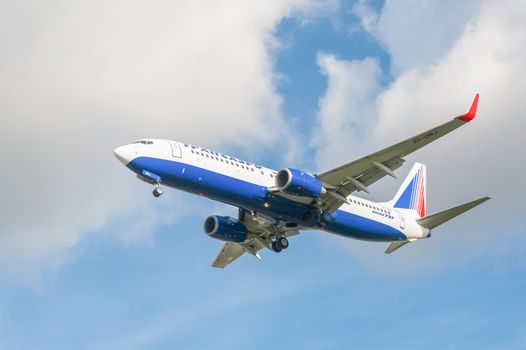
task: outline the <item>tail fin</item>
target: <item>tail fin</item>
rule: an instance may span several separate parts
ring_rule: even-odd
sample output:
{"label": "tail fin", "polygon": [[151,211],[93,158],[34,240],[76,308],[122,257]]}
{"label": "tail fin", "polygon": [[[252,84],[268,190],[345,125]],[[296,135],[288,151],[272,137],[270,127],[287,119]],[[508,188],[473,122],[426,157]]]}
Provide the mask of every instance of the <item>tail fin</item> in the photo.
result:
{"label": "tail fin", "polygon": [[387,203],[394,208],[407,209],[412,210],[420,217],[424,217],[426,214],[426,166],[420,163],[415,163],[402,185],[393,199]]}

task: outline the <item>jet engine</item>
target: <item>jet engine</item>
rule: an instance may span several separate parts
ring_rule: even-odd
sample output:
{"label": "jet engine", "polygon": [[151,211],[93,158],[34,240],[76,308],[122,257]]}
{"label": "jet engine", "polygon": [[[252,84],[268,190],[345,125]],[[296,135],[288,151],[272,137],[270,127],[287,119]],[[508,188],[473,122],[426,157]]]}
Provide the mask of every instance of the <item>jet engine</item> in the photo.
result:
{"label": "jet engine", "polygon": [[276,185],[279,190],[285,193],[298,196],[316,198],[327,191],[323,187],[321,181],[312,175],[297,169],[286,168],[280,170],[277,174],[275,180]]}
{"label": "jet engine", "polygon": [[230,217],[226,216],[218,216],[214,215],[208,217],[204,222],[204,230],[207,235],[213,238],[218,239],[223,241],[240,243],[245,241],[247,237],[247,229],[245,225],[238,221]]}

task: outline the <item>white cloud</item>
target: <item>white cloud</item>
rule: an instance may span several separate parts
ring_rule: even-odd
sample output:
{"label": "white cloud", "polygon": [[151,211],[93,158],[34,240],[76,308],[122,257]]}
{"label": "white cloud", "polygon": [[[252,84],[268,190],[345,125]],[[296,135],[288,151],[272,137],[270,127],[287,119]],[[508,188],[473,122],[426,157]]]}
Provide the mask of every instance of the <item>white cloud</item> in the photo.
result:
{"label": "white cloud", "polygon": [[319,54],[317,61],[323,74],[328,77],[328,85],[326,93],[320,100],[319,107],[318,124],[312,141],[317,150],[316,158],[318,165],[324,168],[335,166],[334,159],[345,159],[358,154],[359,146],[364,138],[364,134],[374,123],[375,107],[369,103],[378,93],[380,88],[379,81],[381,74],[381,69],[378,61],[370,58],[359,61],[346,61],[329,54]]}
{"label": "white cloud", "polygon": [[17,272],[24,266],[32,270],[37,264],[61,263],[69,247],[75,246],[84,234],[101,228],[112,218],[135,212],[152,213],[144,232],[151,232],[158,223],[157,211],[152,209],[144,184],[139,183],[112,156],[113,147],[144,136],[174,139],[211,146],[230,144],[244,145],[244,152],[255,152],[280,136],[275,130],[286,130],[280,111],[281,99],[274,87],[272,51],[277,47],[273,32],[280,20],[295,13],[311,16],[326,4],[329,10],[334,7],[334,0],[321,3],[306,1],[233,1],[189,1],[95,1],[1,2],[0,7],[0,44],[3,52],[0,58],[0,114],[2,119],[0,159],[3,171],[0,177],[1,211],[0,266],[4,270]]}
{"label": "white cloud", "polygon": [[356,15],[360,19],[360,23],[363,29],[368,32],[372,35],[376,37],[378,35],[377,30],[378,32],[378,13],[373,10],[370,6],[368,0],[360,0],[352,6],[352,13]]}
{"label": "white cloud", "polygon": [[428,0],[424,1],[412,0],[399,0],[393,1],[387,0],[380,14],[373,11],[366,0],[360,0],[353,8],[353,12],[360,18],[363,28],[377,39],[391,55],[392,73],[397,75],[408,69],[436,63],[452,46],[460,37],[467,21],[477,16],[481,1],[476,0],[458,1],[450,0],[440,1]]}
{"label": "white cloud", "polygon": [[[448,45],[439,45],[441,51],[415,65],[407,56],[411,51],[400,54],[403,44],[390,53],[395,62],[400,62],[397,69],[405,67],[391,85],[368,99],[354,102],[338,111],[344,115],[355,115],[356,103],[366,105],[360,107],[375,111],[369,118],[377,121],[365,143],[369,153],[445,121],[467,110],[475,92],[480,91],[481,97],[477,119],[472,123],[438,141],[411,157],[428,165],[428,211],[433,212],[487,194],[493,194],[495,199],[438,230],[431,241],[417,243],[389,259],[390,263],[398,261],[408,266],[415,266],[414,261],[425,258],[425,266],[434,262],[455,261],[464,257],[485,253],[511,241],[514,235],[524,231],[525,220],[522,211],[522,196],[526,191],[523,176],[525,168],[520,156],[525,150],[521,140],[526,123],[523,118],[526,102],[521,96],[526,87],[522,78],[526,73],[523,63],[526,59],[526,49],[522,43],[526,42],[526,4],[514,1],[486,1],[466,19],[459,39]],[[319,138],[340,138],[329,142],[336,144],[342,143],[350,150],[364,146],[361,141],[355,142],[346,135],[323,131]],[[338,72],[339,78],[347,77],[349,84],[356,80],[369,79],[373,86],[378,77],[371,78],[367,70],[352,70],[349,66],[343,70],[353,75]],[[411,10],[403,3],[388,2],[383,11],[394,11],[393,24],[404,20],[406,11]],[[331,90],[331,80],[338,78],[329,71],[329,87],[322,101],[329,101],[350,92]],[[405,30],[425,32],[440,24],[438,19],[429,23],[416,23]],[[376,251],[381,255],[383,248],[376,245],[364,249],[364,244],[348,243],[356,253]],[[332,131],[346,128],[346,120],[333,120]],[[327,162],[330,155],[323,146],[317,154]],[[439,18],[446,27],[457,15]],[[323,111],[330,108],[322,104],[320,115],[323,120]],[[443,2],[427,3],[433,9]],[[353,160],[338,156],[339,162]],[[396,27],[389,27],[387,31],[395,31]],[[342,104],[335,103],[336,109]]]}

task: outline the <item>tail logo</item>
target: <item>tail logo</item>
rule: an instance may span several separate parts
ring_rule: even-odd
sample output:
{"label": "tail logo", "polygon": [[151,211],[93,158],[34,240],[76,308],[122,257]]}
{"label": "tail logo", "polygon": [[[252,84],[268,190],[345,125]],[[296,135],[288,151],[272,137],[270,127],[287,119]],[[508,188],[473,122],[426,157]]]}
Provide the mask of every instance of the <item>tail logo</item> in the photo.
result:
{"label": "tail logo", "polygon": [[425,183],[425,173],[424,168],[422,165],[411,181],[400,196],[393,207],[397,208],[412,209],[416,211],[420,217],[424,217],[426,212]]}

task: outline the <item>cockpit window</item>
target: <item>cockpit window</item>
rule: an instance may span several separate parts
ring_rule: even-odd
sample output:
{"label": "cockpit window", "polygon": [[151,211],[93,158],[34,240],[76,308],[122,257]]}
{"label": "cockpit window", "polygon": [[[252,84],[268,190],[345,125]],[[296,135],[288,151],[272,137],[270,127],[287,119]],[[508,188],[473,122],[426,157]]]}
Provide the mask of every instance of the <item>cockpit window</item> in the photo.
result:
{"label": "cockpit window", "polygon": [[133,142],[133,144],[137,144],[138,143],[142,144],[149,145],[153,144],[153,141],[145,140],[140,140]]}

